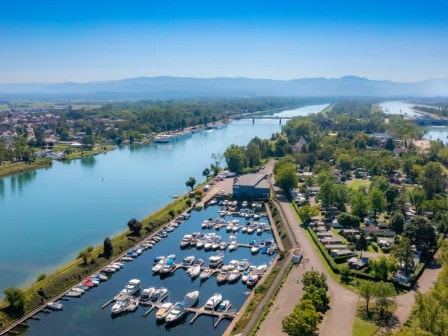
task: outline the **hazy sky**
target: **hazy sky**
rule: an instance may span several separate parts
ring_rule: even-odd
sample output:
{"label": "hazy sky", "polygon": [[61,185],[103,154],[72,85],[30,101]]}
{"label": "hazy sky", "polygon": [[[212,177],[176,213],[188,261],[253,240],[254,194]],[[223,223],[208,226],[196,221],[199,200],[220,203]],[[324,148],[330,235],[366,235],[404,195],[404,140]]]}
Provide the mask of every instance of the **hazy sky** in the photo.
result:
{"label": "hazy sky", "polygon": [[285,79],[308,77],[338,77],[346,75],[356,75],[376,79],[387,79],[399,81],[412,81],[433,78],[448,78],[448,1],[376,0],[295,1],[279,0],[274,1],[214,0],[203,1],[185,0],[18,0],[8,1],[0,1],[0,82],[49,82],[102,80],[157,75],[212,77],[216,76]]}

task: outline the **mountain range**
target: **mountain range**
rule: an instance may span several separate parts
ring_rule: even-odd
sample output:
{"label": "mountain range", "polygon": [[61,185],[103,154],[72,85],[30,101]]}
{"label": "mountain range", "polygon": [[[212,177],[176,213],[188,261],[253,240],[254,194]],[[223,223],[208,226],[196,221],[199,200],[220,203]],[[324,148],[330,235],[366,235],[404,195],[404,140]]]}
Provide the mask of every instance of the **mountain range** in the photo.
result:
{"label": "mountain range", "polygon": [[236,96],[240,97],[267,96],[330,97],[448,97],[448,79],[437,79],[408,83],[374,80],[353,76],[347,76],[339,78],[308,78],[288,80],[255,79],[239,77],[234,79],[225,77],[213,78],[176,77],[161,76],[159,77],[141,77],[118,80],[100,81],[95,81],[83,83],[68,82],[62,83],[22,83],[0,84],[0,96],[46,96],[104,98],[166,98],[185,97]]}

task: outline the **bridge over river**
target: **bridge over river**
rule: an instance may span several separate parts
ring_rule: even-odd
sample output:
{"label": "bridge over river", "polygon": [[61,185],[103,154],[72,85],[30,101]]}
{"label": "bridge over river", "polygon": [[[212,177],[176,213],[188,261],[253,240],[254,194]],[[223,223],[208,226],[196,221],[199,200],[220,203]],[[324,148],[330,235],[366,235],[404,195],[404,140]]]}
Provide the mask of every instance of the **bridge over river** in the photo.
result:
{"label": "bridge over river", "polygon": [[291,120],[292,118],[293,117],[281,116],[270,116],[252,115],[242,115],[240,116],[236,116],[233,118],[237,120],[248,119],[252,119],[252,122],[255,123],[255,120],[258,119],[279,120],[279,124],[282,124],[282,120]]}

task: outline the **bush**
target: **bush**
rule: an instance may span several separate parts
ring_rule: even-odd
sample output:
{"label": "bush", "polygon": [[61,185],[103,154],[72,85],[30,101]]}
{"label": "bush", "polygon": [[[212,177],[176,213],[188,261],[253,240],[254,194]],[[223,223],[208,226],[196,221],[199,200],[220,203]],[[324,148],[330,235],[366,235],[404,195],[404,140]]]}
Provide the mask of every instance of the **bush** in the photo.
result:
{"label": "bush", "polygon": [[40,274],[37,278],[36,282],[39,282],[45,279],[46,278],[46,274],[45,273],[41,273],[43,274]]}

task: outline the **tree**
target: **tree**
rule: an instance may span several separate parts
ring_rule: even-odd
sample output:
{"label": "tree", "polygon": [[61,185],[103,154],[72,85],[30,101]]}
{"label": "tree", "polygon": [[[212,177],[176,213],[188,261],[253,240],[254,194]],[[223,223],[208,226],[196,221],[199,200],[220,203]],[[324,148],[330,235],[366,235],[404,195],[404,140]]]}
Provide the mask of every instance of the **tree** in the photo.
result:
{"label": "tree", "polygon": [[293,311],[289,316],[285,317],[282,323],[282,327],[284,332],[291,336],[313,336],[319,322],[319,316],[314,307],[311,301],[307,300],[303,300],[298,304],[297,304]]}
{"label": "tree", "polygon": [[142,223],[138,221],[134,218],[130,220],[129,220],[127,224],[131,232],[137,235],[139,235],[142,228]]}
{"label": "tree", "polygon": [[338,164],[340,168],[343,172],[346,172],[350,170],[351,168],[352,161],[349,155],[345,154],[341,154],[338,158]]}
{"label": "tree", "polygon": [[362,255],[362,251],[366,250],[368,246],[366,237],[364,231],[361,231],[361,232],[358,239],[356,241],[356,245],[355,243],[356,250],[361,251],[361,257]]}
{"label": "tree", "polygon": [[380,316],[384,316],[384,313],[387,307],[389,307],[392,303],[391,297],[395,295],[395,291],[394,287],[392,283],[386,282],[380,281],[382,282],[377,282],[375,285],[375,301],[376,305],[379,309],[380,313]]}
{"label": "tree", "polygon": [[92,256],[92,251],[88,249],[84,249],[86,250],[81,251],[78,256],[78,259],[82,259],[85,266],[86,265],[87,265],[89,260]]}
{"label": "tree", "polygon": [[237,173],[241,173],[243,169],[246,165],[246,157],[244,147],[232,144],[228,147],[224,153],[224,157],[225,157],[228,169],[233,172]]}
{"label": "tree", "polygon": [[359,217],[349,213],[342,213],[337,216],[338,223],[344,227],[348,227],[355,228],[359,227],[360,223],[360,221]]}
{"label": "tree", "polygon": [[308,225],[312,217],[317,215],[318,213],[318,209],[314,207],[307,204],[308,205],[301,206],[298,211],[298,214],[304,225]]}
{"label": "tree", "polygon": [[261,152],[259,147],[255,142],[251,141],[246,147],[246,155],[248,159],[248,163],[251,168],[260,164],[261,156]]}
{"label": "tree", "polygon": [[413,218],[407,226],[403,232],[404,237],[409,238],[411,244],[416,246],[417,250],[422,252],[423,256],[427,256],[429,252],[435,248],[437,244],[437,239],[435,231],[433,227],[429,221],[424,217],[418,217]]}
{"label": "tree", "polygon": [[410,239],[408,238],[402,238],[402,239],[399,244],[397,244],[393,247],[392,252],[392,256],[397,259],[397,260],[402,268],[407,272],[413,267],[414,267],[414,260]]}
{"label": "tree", "polygon": [[388,138],[386,141],[385,145],[385,149],[391,151],[393,151],[395,149],[395,145],[393,140],[392,138]]}
{"label": "tree", "polygon": [[93,148],[94,144],[94,139],[92,135],[85,135],[81,140],[81,142],[84,148]]}
{"label": "tree", "polygon": [[436,162],[429,162],[424,166],[419,178],[428,198],[432,198],[435,194],[443,192],[445,188],[446,182],[445,176],[441,167],[440,163]]}
{"label": "tree", "polygon": [[363,218],[367,216],[368,212],[368,200],[364,192],[362,191],[357,191],[352,195],[351,200],[351,213],[355,215],[362,219]]}
{"label": "tree", "polygon": [[376,260],[371,259],[370,261],[369,259],[369,265],[373,274],[377,279],[384,280],[384,281],[388,279],[388,270],[389,272],[388,264],[389,266],[387,257],[383,256],[382,256]]}
{"label": "tree", "polygon": [[385,209],[386,205],[386,200],[384,194],[381,190],[377,188],[373,188],[369,193],[369,201],[370,207],[374,214],[375,219],[377,215],[377,214],[382,212]]}
{"label": "tree", "polygon": [[24,292],[20,289],[16,288],[9,288],[3,291],[6,300],[9,304],[9,306],[15,313],[19,314],[23,314],[25,306],[26,297]]}
{"label": "tree", "polygon": [[365,300],[366,304],[366,311],[369,315],[369,306],[370,302],[375,295],[376,287],[374,282],[370,281],[365,281],[363,282],[362,282],[359,288],[359,293],[361,297]]}
{"label": "tree", "polygon": [[352,277],[352,273],[349,267],[350,266],[345,265],[345,266],[340,267],[341,280],[342,282],[347,284],[350,283]]}
{"label": "tree", "polygon": [[397,187],[393,186],[389,186],[389,188],[385,191],[385,195],[387,203],[387,207],[389,211],[395,208],[396,208],[396,200],[399,195],[399,191]]}
{"label": "tree", "polygon": [[322,312],[322,313],[326,311],[328,307],[329,300],[328,298],[326,289],[323,287],[317,287],[317,286],[313,284],[306,287],[305,288],[305,293],[302,298],[302,300],[307,300],[311,301],[317,312]]}
{"label": "tree", "polygon": [[298,181],[296,165],[292,163],[285,163],[281,165],[276,169],[275,178],[276,182],[278,186],[283,189],[284,192],[289,195],[292,189],[296,188],[298,185]]}
{"label": "tree", "polygon": [[403,231],[405,223],[405,219],[402,213],[398,211],[397,211],[392,214],[389,225],[391,230],[395,231],[397,234],[401,234]]}
{"label": "tree", "polygon": [[103,253],[106,258],[108,258],[112,255],[113,251],[113,248],[111,239],[108,237],[107,236],[104,240],[103,245]]}
{"label": "tree", "polygon": [[408,197],[412,205],[416,208],[418,214],[421,210],[421,207],[426,198],[426,196],[425,191],[421,188],[412,188],[408,193]]}
{"label": "tree", "polygon": [[313,285],[320,288],[324,288],[326,292],[328,290],[328,286],[326,280],[326,275],[317,271],[307,271],[306,273],[305,271],[302,281],[305,290],[308,286],[309,286]]}
{"label": "tree", "polygon": [[193,177],[189,177],[187,181],[185,183],[186,186],[191,188],[191,190],[193,190],[195,185],[196,185],[196,179]]}
{"label": "tree", "polygon": [[383,176],[376,176],[372,178],[371,187],[370,185],[371,189],[377,188],[383,192],[384,192],[389,188],[390,184],[387,178]]}
{"label": "tree", "polygon": [[209,168],[205,168],[202,173],[203,176],[207,179],[211,176],[211,172]]}
{"label": "tree", "polygon": [[326,180],[321,186],[321,188],[319,192],[319,198],[322,202],[322,206],[327,209],[333,205],[334,199],[334,187],[332,182],[328,180]]}

